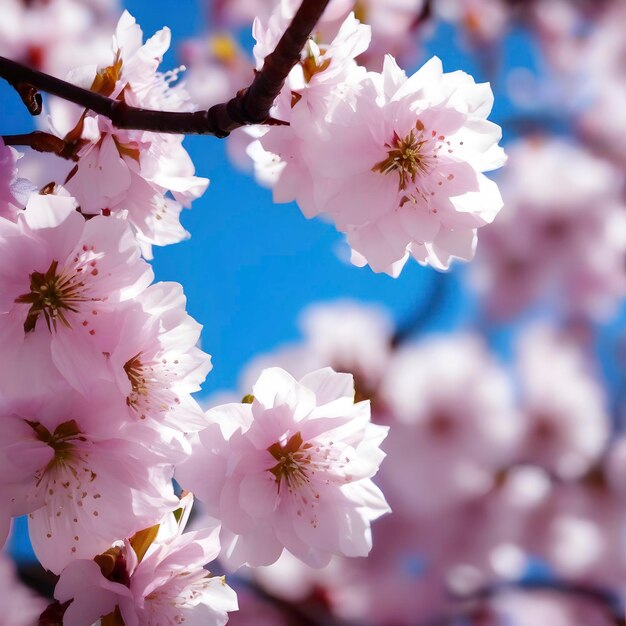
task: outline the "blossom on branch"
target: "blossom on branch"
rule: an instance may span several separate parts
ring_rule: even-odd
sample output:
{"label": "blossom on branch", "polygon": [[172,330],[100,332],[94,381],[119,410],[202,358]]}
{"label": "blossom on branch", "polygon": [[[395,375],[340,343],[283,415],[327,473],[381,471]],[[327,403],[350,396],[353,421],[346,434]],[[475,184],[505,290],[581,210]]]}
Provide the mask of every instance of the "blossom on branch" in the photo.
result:
{"label": "blossom on branch", "polygon": [[[209,181],[195,176],[193,163],[182,145],[183,136],[117,129],[107,118],[86,111],[68,125],[66,112],[58,110],[65,104],[58,104],[52,115],[52,124],[63,126],[64,138],[78,160],[62,183],[76,197],[82,212],[89,215],[112,214],[128,220],[136,233],[145,257],[150,258],[152,245],[166,245],[180,241],[188,236],[179,222],[180,211],[203,194]],[[163,74],[158,72],[158,66],[170,43],[170,29],[163,29],[142,45],[142,30],[126,11],[118,23],[110,65],[97,70],[92,66],[78,70],[75,77],[92,90],[132,106],[178,111],[191,109],[190,97],[180,85],[172,87],[170,83],[176,79],[176,73]]]}
{"label": "blossom on branch", "polygon": [[382,74],[370,74],[339,101],[327,120],[325,132],[307,143],[306,154],[316,185],[316,213],[328,213],[339,230],[346,233],[357,265],[369,264],[372,269],[397,275],[410,254],[421,263],[447,269],[453,257],[471,259],[474,253],[477,228],[491,222],[503,204],[497,186],[481,173],[502,166],[506,157],[499,146],[500,128],[486,119],[494,100],[488,84],[476,84],[470,76],[462,72],[444,74],[439,59],[432,59],[410,78],[387,56]]}
{"label": "blossom on branch", "polygon": [[[474,253],[477,229],[491,222],[503,204],[497,186],[482,173],[502,166],[506,157],[498,144],[501,134],[500,127],[486,120],[494,100],[489,84],[477,84],[464,72],[443,73],[441,62],[435,57],[409,78],[388,55],[381,73],[366,73],[353,59],[367,48],[370,33],[351,15],[345,20],[331,45],[321,47],[311,39],[287,84],[292,94],[289,100],[284,93],[276,100],[274,115],[291,123],[288,127],[271,127],[258,141],[263,151],[251,144],[247,153],[257,161],[262,172],[258,177],[273,186],[275,202],[296,200],[307,218],[326,213],[338,229],[347,235],[355,265],[369,264],[374,271],[397,275],[410,255],[422,263],[445,269],[453,258],[471,259]],[[265,29],[255,28],[257,60],[266,55],[281,29],[280,13],[275,13]]]}

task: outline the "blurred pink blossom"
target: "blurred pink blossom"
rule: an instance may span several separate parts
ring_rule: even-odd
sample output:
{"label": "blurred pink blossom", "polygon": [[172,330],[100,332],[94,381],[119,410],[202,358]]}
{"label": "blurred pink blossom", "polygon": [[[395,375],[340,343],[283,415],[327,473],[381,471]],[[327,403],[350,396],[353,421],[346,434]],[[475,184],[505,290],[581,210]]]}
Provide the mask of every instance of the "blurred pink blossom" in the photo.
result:
{"label": "blurred pink blossom", "polygon": [[608,163],[595,157],[579,146],[564,140],[538,137],[519,141],[509,148],[510,160],[499,181],[505,201],[505,207],[498,219],[485,233],[482,249],[473,268],[475,285],[485,299],[488,313],[499,318],[515,315],[539,299],[551,299],[568,313],[581,313],[593,317],[607,316],[626,293],[626,267],[623,262],[626,251],[626,208],[620,194],[623,176]]}
{"label": "blurred pink blossom", "polygon": [[508,464],[521,434],[521,422],[514,406],[512,388],[502,368],[491,356],[476,336],[460,336],[431,338],[419,344],[406,346],[395,353],[389,365],[380,391],[381,399],[389,414],[390,432],[384,447],[388,455],[383,472],[384,483],[393,507],[424,514],[435,515],[462,501],[484,494],[491,488],[497,472]]}
{"label": "blurred pink blossom", "polygon": [[560,478],[567,479],[578,478],[598,462],[608,444],[611,422],[604,393],[599,383],[591,373],[587,361],[587,357],[576,344],[546,327],[537,327],[521,335],[518,362],[521,391],[521,402],[524,415],[524,438],[518,454],[524,462],[539,465]]}

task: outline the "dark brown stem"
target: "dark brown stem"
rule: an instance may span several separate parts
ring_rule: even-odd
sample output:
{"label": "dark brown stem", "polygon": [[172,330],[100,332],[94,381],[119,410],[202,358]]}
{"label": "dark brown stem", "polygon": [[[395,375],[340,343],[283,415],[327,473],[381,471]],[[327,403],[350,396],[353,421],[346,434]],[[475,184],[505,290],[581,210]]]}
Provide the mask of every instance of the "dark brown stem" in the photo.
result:
{"label": "dark brown stem", "polygon": [[304,0],[273,52],[268,55],[262,68],[257,74],[249,87],[241,91],[228,102],[215,105],[206,111],[188,112],[167,112],[131,107],[122,102],[79,87],[0,56],[0,76],[14,86],[27,85],[67,100],[111,119],[114,125],[119,128],[144,130],[167,133],[198,134],[208,134],[223,138],[233,130],[245,125],[268,122],[270,108],[283,86],[288,74],[300,58],[300,54],[308,38],[330,0]]}
{"label": "dark brown stem", "polygon": [[41,131],[36,131],[26,134],[6,135],[2,136],[5,145],[16,146],[27,146],[39,152],[43,152],[52,153],[67,159],[76,160],[76,158],[72,153],[66,141],[52,134]]}

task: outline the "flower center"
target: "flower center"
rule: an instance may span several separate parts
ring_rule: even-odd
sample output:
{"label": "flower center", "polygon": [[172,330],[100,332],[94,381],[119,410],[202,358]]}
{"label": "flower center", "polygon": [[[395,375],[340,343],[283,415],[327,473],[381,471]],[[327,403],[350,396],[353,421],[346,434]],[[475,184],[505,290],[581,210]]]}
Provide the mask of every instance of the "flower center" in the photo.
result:
{"label": "flower center", "polygon": [[31,305],[24,324],[24,332],[29,332],[35,329],[39,316],[43,314],[49,331],[56,330],[57,321],[70,328],[70,324],[66,316],[67,311],[78,313],[77,305],[88,300],[82,294],[85,284],[76,274],[68,275],[58,272],[58,261],[53,261],[45,273],[33,272],[30,276],[30,292],[17,297],[15,303]]}
{"label": "flower center", "polygon": [[312,461],[311,453],[309,451],[313,446],[309,443],[304,444],[300,431],[297,432],[283,445],[277,442],[268,447],[268,450],[277,462],[273,467],[267,470],[275,476],[278,491],[280,492],[281,485],[284,481],[290,491],[303,485],[309,482],[308,467]]}
{"label": "flower center", "polygon": [[127,398],[127,404],[131,406],[135,405],[139,400],[140,396],[147,396],[149,391],[148,381],[147,380],[144,373],[144,367],[141,361],[141,354],[137,354],[125,363],[123,367],[131,384],[131,393]]}
{"label": "flower center", "polygon": [[331,58],[323,60],[320,57],[321,51],[315,43],[309,40],[306,53],[300,62],[306,83],[308,84],[316,74],[323,72],[328,68],[331,62]]}
{"label": "flower center", "polygon": [[399,190],[405,190],[409,182],[414,183],[418,174],[427,174],[430,170],[430,158],[425,154],[424,145],[428,140],[423,136],[424,125],[418,120],[415,125],[415,129],[411,129],[410,133],[404,137],[400,137],[395,130],[392,141],[385,144],[388,149],[388,157],[372,167],[372,171],[383,174],[397,172],[399,177]]}
{"label": "flower center", "polygon": [[52,465],[60,463],[64,463],[70,460],[75,449],[75,440],[85,441],[75,420],[70,420],[57,426],[52,434],[48,429],[38,422],[27,422],[35,432],[38,439],[52,448],[54,452],[54,457],[50,463]]}
{"label": "flower center", "polygon": [[105,96],[109,96],[115,91],[116,83],[120,80],[123,62],[121,56],[119,49],[112,65],[98,70],[95,78],[91,86],[90,90]]}

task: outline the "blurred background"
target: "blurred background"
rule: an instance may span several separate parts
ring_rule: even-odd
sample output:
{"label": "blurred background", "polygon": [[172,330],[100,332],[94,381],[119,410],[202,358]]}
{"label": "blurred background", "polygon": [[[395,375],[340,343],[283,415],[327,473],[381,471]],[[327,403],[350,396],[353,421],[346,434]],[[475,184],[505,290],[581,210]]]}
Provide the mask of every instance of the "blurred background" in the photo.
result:
{"label": "blurred background", "polygon": [[[236,132],[227,140],[193,136],[185,141],[199,175],[212,179],[208,192],[180,217],[191,238],[183,243],[153,250],[156,279],[181,282],[188,298],[188,312],[203,325],[202,348],[213,355],[214,366],[199,397],[207,406],[246,394],[262,367],[279,364],[297,377],[324,365],[355,374],[357,399],[371,399],[374,420],[392,426],[378,479],[395,513],[374,524],[374,549],[369,559],[338,560],[319,572],[284,557],[275,566],[236,574],[241,610],[230,618],[233,625],[512,626],[599,626],[623,624],[626,593],[626,440],[624,436],[626,360],[626,197],[624,183],[626,148],[626,2],[616,0],[358,0],[354,8],[359,18],[373,25],[373,46],[361,62],[377,71],[386,52],[394,54],[409,73],[436,54],[448,72],[460,69],[492,85],[496,100],[491,119],[501,126],[509,164],[495,175],[506,204],[494,223],[480,230],[476,259],[444,273],[409,262],[398,279],[351,266],[343,239],[329,223],[304,218],[296,205],[272,204],[271,191],[256,182]],[[277,0],[125,0],[0,0],[0,53],[62,77],[74,66],[94,62],[107,50],[120,12],[128,8],[148,37],[165,25],[172,29],[172,47],[163,69],[188,68],[181,75],[199,108],[226,100],[252,79],[251,19],[269,15]],[[23,581],[42,594],[50,585],[34,561],[23,522],[17,520],[7,551]],[[34,123],[10,86],[0,85],[0,134],[29,132]],[[0,560],[2,602],[38,606],[25,589],[14,590],[12,564]],[[7,612],[0,624],[32,624]]]}

